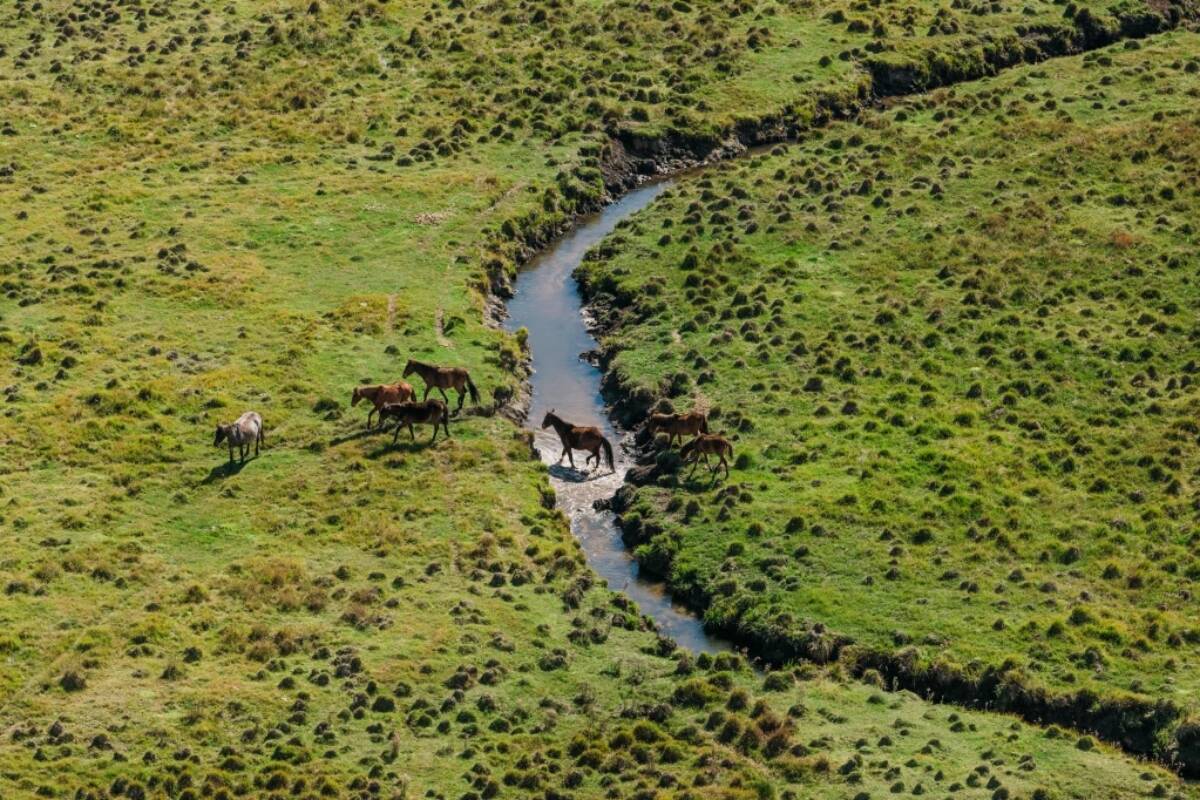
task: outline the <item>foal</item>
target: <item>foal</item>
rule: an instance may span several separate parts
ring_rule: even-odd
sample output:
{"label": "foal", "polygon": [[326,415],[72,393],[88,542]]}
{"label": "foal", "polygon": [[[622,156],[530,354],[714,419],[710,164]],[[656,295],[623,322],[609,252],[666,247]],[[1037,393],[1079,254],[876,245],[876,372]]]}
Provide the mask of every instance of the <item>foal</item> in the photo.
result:
{"label": "foal", "polygon": [[397,419],[397,424],[392,442],[396,444],[401,429],[407,426],[414,441],[415,437],[414,423],[430,423],[434,426],[430,445],[436,440],[439,424],[444,427],[446,436],[450,436],[448,425],[448,409],[445,403],[437,399],[415,402],[390,403],[383,405],[380,411],[380,427],[389,419]]}
{"label": "foal", "polygon": [[229,462],[233,463],[233,448],[237,444],[241,463],[245,461],[251,443],[254,443],[254,456],[258,457],[260,443],[265,443],[262,417],[257,412],[247,411],[238,418],[235,422],[216,426],[214,446],[218,446],[224,441],[228,441],[229,453]]}
{"label": "foal", "polygon": [[714,473],[723,467],[727,480],[729,476],[729,466],[725,456],[733,458],[733,446],[729,441],[719,434],[701,434],[682,446],[680,452],[681,459],[684,464],[692,462],[692,469],[688,474],[689,479],[702,458],[708,466],[710,454],[718,457],[719,463],[714,467],[710,467],[710,472]]}
{"label": "foal", "polygon": [[591,453],[585,461],[585,467],[594,458],[598,468],[600,464],[600,449],[604,451],[610,470],[615,470],[612,447],[596,426],[575,426],[558,417],[552,408],[545,416],[541,425],[542,429],[553,426],[564,448],[557,463],[561,463],[563,455],[569,459],[572,469],[576,468],[573,459],[572,449],[579,449]]}
{"label": "foal", "polygon": [[692,411],[687,413],[667,414],[652,414],[647,423],[647,430],[652,435],[659,431],[668,432],[668,447],[673,443],[674,438],[678,435],[681,443],[685,435],[697,436],[702,433],[708,434],[707,416],[704,412]]}
{"label": "foal", "polygon": [[469,390],[473,403],[479,403],[479,395],[466,369],[461,367],[441,367],[409,359],[402,377],[406,377],[415,372],[422,378],[426,385],[423,400],[427,399],[431,390],[436,387],[446,402],[450,402],[444,389],[451,388],[458,392],[458,400],[457,411],[461,411],[466,394]]}
{"label": "foal", "polygon": [[352,392],[351,407],[356,406],[362,398],[371,401],[373,407],[368,415],[367,424],[368,430],[371,426],[371,419],[385,404],[404,402],[414,398],[415,392],[411,385],[403,381],[399,381],[391,384],[365,385],[355,387]]}

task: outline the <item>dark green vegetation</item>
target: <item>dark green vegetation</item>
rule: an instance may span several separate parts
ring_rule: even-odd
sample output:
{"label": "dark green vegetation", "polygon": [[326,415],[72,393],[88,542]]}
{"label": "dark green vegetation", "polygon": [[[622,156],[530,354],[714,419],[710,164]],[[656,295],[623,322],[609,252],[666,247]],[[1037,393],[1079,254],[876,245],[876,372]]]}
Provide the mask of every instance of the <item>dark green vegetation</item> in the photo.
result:
{"label": "dark green vegetation", "polygon": [[[0,482],[0,796],[9,797],[684,797],[847,796],[942,790],[963,797],[1026,796],[1042,786],[1068,796],[1171,794],[1172,778],[1085,739],[826,678],[756,675],[729,662],[687,664],[618,598],[596,587],[546,493],[545,475],[512,423],[481,413],[454,419],[452,440],[429,450],[360,434],[365,410],[345,407],[354,383],[395,379],[407,356],[468,366],[482,388],[506,398],[520,381],[519,344],[484,324],[485,289],[509,275],[525,241],[559,226],[630,175],[607,136],[705,149],[746,117],[808,121],[827,97],[847,106],[869,90],[871,59],[934,81],[977,73],[1013,57],[1028,58],[1175,25],[1187,7],[1161,3],[1156,11],[1030,2],[907,9],[700,2],[661,8],[622,3],[89,2],[11,2],[0,11],[0,356],[9,365],[0,428],[6,451]],[[262,457],[235,471],[211,444],[212,426],[252,407],[264,414],[268,443]]]}
{"label": "dark green vegetation", "polygon": [[707,620],[772,659],[811,658],[880,669],[895,683],[959,702],[985,703],[1095,731],[1134,750],[1200,769],[1192,713],[1200,664],[1197,447],[1200,442],[1196,310],[1200,203],[1200,36],[1179,34],[1037,66],[904,101],[860,121],[815,132],[802,143],[716,169],[665,194],[651,211],[606,240],[582,274],[601,310],[611,387],[633,420],[658,398],[658,410],[710,407],[710,427],[735,436],[738,464],[728,483],[677,480],[671,453],[659,456],[659,476],[628,501],[623,528],[643,561],[705,612]]}

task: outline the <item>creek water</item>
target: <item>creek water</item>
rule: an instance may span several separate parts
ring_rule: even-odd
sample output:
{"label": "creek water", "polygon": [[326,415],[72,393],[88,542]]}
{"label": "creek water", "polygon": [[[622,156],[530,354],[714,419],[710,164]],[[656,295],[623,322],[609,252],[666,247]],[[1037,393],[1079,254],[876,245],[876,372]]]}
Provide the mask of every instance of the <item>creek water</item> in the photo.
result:
{"label": "creek water", "polygon": [[[699,618],[672,601],[663,583],[640,574],[637,562],[625,547],[611,511],[594,509],[594,502],[612,497],[622,484],[628,467],[628,435],[613,425],[600,393],[601,371],[581,355],[597,347],[585,320],[581,295],[573,274],[588,250],[606,236],[622,220],[639,211],[673,183],[670,179],[641,185],[601,211],[584,218],[562,238],[531,260],[518,276],[514,296],[508,303],[507,329],[527,328],[533,368],[528,425],[535,433],[535,445],[548,466],[559,508],[565,513],[592,569],[604,579],[610,589],[626,594],[656,623],[660,631],[691,652],[718,652],[732,649],[731,643],[708,634]],[[542,430],[540,424],[550,408],[575,425],[597,425],[614,445],[615,468],[583,466],[587,453],[575,452],[576,470],[565,461],[557,465],[563,448],[553,429]]]}

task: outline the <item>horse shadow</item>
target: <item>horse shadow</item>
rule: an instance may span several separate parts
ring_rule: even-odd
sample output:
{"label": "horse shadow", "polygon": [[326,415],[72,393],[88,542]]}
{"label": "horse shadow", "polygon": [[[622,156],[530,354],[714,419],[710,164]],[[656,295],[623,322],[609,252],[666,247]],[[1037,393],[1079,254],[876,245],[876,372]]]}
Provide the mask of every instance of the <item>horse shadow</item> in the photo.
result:
{"label": "horse shadow", "polygon": [[553,477],[565,482],[576,483],[586,483],[616,474],[614,470],[601,471],[598,467],[595,471],[589,472],[559,464],[553,464],[548,467],[549,474]]}
{"label": "horse shadow", "polygon": [[438,442],[431,442],[427,439],[419,438],[415,441],[405,438],[402,438],[395,442],[389,439],[364,455],[368,458],[374,460],[399,453],[408,454],[420,453],[437,446]]}
{"label": "horse shadow", "polygon": [[224,461],[219,465],[212,468],[207,476],[203,479],[202,484],[209,484],[235,476],[241,472],[247,464],[257,460],[258,456],[250,456],[244,461]]}
{"label": "horse shadow", "polygon": [[329,441],[330,446],[336,446],[372,436],[382,433],[392,433],[392,428],[384,428],[373,427],[369,428],[364,428],[354,432],[335,437]]}
{"label": "horse shadow", "polygon": [[674,479],[675,485],[689,490],[694,490],[699,489],[710,490],[718,484],[727,481],[727,476],[720,470],[714,470],[709,473],[710,479],[706,482],[701,474],[687,475],[676,475]]}

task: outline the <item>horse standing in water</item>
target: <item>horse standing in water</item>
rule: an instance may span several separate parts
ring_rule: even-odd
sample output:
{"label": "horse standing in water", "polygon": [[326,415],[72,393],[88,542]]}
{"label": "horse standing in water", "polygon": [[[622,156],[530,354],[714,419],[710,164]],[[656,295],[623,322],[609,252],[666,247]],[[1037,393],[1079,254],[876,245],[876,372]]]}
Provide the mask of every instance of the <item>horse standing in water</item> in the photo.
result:
{"label": "horse standing in water", "polygon": [[422,400],[427,400],[431,390],[436,387],[447,404],[449,400],[444,389],[451,388],[458,392],[458,403],[456,411],[461,411],[467,391],[475,404],[479,402],[479,395],[466,369],[461,367],[444,367],[426,364],[409,358],[402,377],[406,377],[415,372],[422,378],[426,385]]}
{"label": "horse standing in water", "polygon": [[601,433],[599,428],[594,426],[575,426],[559,417],[552,409],[546,413],[541,426],[544,430],[552,425],[561,440],[564,450],[557,463],[561,463],[564,456],[568,458],[572,469],[576,468],[573,459],[572,449],[578,449],[591,453],[585,461],[585,467],[594,458],[598,469],[600,465],[600,450],[603,449],[610,471],[615,469],[612,447],[608,441]]}
{"label": "horse standing in water", "polygon": [[682,443],[684,435],[696,436],[708,433],[707,417],[705,413],[697,411],[673,414],[652,414],[647,423],[647,430],[652,435],[659,431],[667,432],[669,447],[677,435]]}
{"label": "horse standing in water", "polygon": [[251,443],[254,443],[254,456],[258,457],[260,443],[265,443],[262,417],[257,412],[247,411],[238,418],[235,422],[216,426],[214,446],[218,446],[224,441],[228,441],[229,453],[229,463],[233,463],[233,448],[237,444],[241,463],[245,461]]}
{"label": "horse standing in water", "polygon": [[709,466],[709,455],[714,455],[718,457],[719,461],[715,467],[709,467],[715,478],[717,470],[724,468],[726,480],[729,476],[729,467],[726,457],[733,458],[733,446],[729,441],[719,434],[702,434],[682,446],[680,450],[680,456],[683,464],[692,463],[692,469],[688,474],[689,479],[701,459]]}
{"label": "horse standing in water", "polygon": [[[391,384],[365,385],[355,387],[352,392],[351,407],[356,406],[363,398],[371,401],[373,407],[367,417],[367,426],[370,430],[372,416],[381,410],[384,405],[390,403],[398,403],[412,400],[415,396],[415,391],[411,385],[403,381],[399,381]],[[382,416],[379,421],[382,428]]]}
{"label": "horse standing in water", "polygon": [[397,424],[392,442],[396,444],[401,429],[407,426],[414,441],[415,437],[414,423],[430,423],[434,426],[430,445],[436,440],[439,424],[443,426],[447,437],[451,436],[448,427],[448,407],[444,402],[435,399],[419,402],[387,403],[380,409],[380,423],[381,427],[387,419],[397,419]]}

